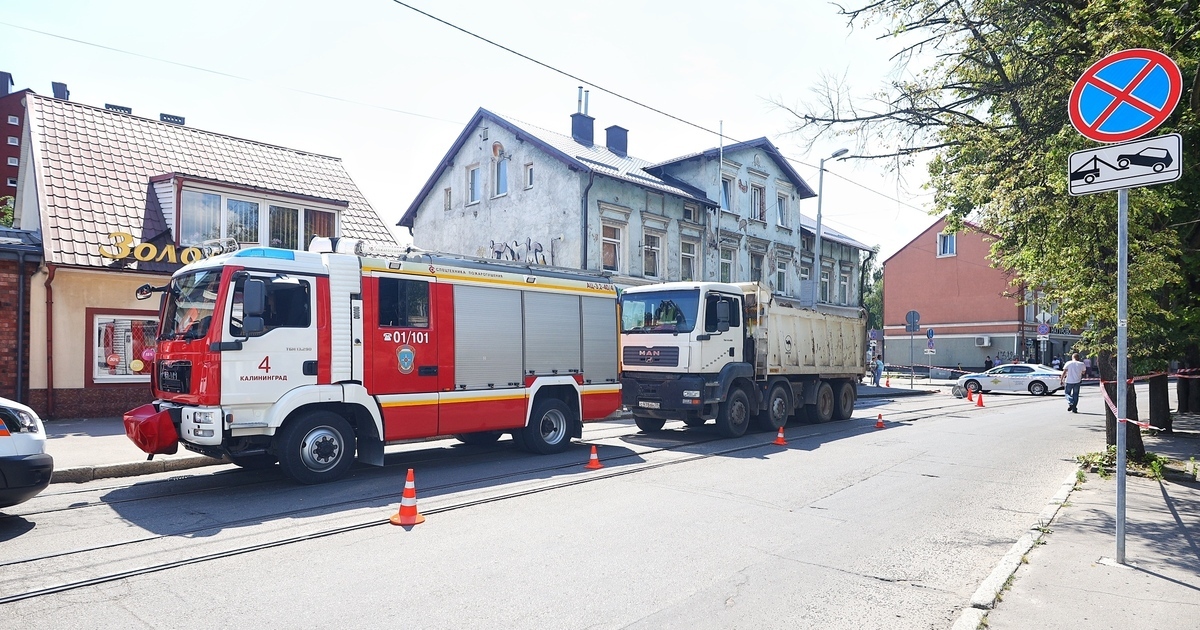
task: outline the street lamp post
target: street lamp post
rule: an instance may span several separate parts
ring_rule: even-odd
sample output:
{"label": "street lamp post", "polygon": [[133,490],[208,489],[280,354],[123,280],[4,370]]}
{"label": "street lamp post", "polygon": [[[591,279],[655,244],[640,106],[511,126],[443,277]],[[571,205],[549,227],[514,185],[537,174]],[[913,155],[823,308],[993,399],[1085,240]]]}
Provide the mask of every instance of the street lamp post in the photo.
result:
{"label": "street lamp post", "polygon": [[814,305],[819,301],[822,266],[821,262],[822,244],[822,218],[823,184],[824,162],[828,159],[838,158],[848,153],[848,149],[842,148],[835,151],[827,158],[820,158],[819,165],[818,196],[816,219],[816,226],[814,242],[814,276],[815,280],[813,292],[813,301]]}

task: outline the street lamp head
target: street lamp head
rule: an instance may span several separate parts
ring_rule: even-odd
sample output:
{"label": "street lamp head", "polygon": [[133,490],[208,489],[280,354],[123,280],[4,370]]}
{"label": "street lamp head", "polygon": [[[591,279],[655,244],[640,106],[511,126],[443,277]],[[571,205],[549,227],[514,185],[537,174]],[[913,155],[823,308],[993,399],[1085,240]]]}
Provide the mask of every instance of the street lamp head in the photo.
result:
{"label": "street lamp head", "polygon": [[830,158],[835,158],[839,157],[848,153],[848,148],[842,148],[837,150],[830,155]]}

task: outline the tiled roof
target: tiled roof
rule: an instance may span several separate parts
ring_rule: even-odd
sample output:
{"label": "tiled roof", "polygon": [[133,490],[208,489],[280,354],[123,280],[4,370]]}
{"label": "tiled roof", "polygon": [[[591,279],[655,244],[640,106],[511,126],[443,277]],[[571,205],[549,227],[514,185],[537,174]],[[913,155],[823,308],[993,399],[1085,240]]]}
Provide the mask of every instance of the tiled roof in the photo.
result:
{"label": "tiled roof", "polygon": [[99,255],[99,246],[108,244],[110,232],[128,232],[147,242],[167,228],[149,183],[152,177],[170,173],[186,174],[213,181],[311,197],[343,201],[349,204],[341,214],[342,236],[393,243],[393,236],[349,177],[339,159],[251,141],[29,93],[27,103],[34,144],[36,169],[42,202],[40,210],[46,263],[99,267],[108,267],[112,261]]}
{"label": "tiled roof", "polygon": [[671,194],[707,205],[716,206],[717,202],[708,198],[702,190],[656,176],[643,169],[651,164],[644,160],[614,153],[601,143],[594,143],[591,147],[577,142],[573,138],[518,121],[507,119],[481,107],[466,125],[398,223],[402,226],[412,227],[418,209],[442,174],[446,170],[473,130],[483,121],[496,124],[525,140],[530,141],[560,161],[586,172],[592,172],[647,188]]}

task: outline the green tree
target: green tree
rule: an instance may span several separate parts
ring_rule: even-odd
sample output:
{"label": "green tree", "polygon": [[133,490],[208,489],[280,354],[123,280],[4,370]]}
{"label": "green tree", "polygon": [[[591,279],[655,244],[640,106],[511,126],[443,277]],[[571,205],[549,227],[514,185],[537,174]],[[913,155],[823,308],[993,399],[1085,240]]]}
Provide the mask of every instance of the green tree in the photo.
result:
{"label": "green tree", "polygon": [[12,228],[14,221],[14,196],[5,196],[0,198],[0,226]]}
{"label": "green tree", "polygon": [[[1039,289],[1047,299],[1061,303],[1061,321],[1084,332],[1079,349],[1100,356],[1101,373],[1108,381],[1115,377],[1116,193],[1072,197],[1067,194],[1069,153],[1094,146],[1071,127],[1065,105],[1072,85],[1087,67],[1107,54],[1126,48],[1148,48],[1166,51],[1185,73],[1184,103],[1158,132],[1179,132],[1185,139],[1183,179],[1177,184],[1136,189],[1130,193],[1130,373],[1159,368],[1171,357],[1183,356],[1200,366],[1200,228],[1191,209],[1200,206],[1200,138],[1197,133],[1200,42],[1198,10],[1183,0],[1084,0],[1051,2],[1010,0],[881,0],[843,11],[853,26],[883,25],[899,47],[898,57],[916,71],[887,85],[870,104],[855,101],[843,85],[827,86],[816,105],[793,109],[799,117],[796,131],[813,140],[828,133],[858,136],[860,146],[885,147],[868,157],[896,159],[930,151],[930,183],[935,195],[934,213],[948,213],[953,229],[962,229],[968,216],[997,237],[990,256],[997,266],[1011,271],[1016,285]],[[1140,433],[1129,431],[1131,449],[1141,451]],[[1109,417],[1108,443],[1115,443],[1115,421]]]}

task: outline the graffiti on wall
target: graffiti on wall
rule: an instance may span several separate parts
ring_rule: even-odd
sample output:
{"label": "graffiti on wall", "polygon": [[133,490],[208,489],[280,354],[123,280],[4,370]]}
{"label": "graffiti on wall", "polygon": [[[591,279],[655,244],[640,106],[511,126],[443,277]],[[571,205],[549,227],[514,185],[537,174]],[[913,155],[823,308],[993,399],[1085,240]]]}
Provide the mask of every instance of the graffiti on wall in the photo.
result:
{"label": "graffiti on wall", "polygon": [[490,257],[500,260],[520,261],[535,264],[547,264],[547,259],[543,252],[543,245],[539,242],[533,242],[531,238],[527,237],[525,243],[503,241],[499,242],[492,240],[489,245]]}

